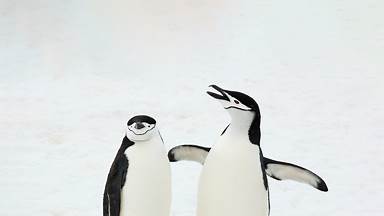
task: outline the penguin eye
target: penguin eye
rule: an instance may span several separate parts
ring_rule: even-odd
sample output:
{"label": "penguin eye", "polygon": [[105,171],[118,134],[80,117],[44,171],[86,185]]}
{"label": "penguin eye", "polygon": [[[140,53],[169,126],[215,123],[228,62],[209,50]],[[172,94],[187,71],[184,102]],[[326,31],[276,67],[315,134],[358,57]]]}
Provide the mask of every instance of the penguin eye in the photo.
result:
{"label": "penguin eye", "polygon": [[238,100],[234,100],[235,103],[238,104],[239,104],[239,101]]}

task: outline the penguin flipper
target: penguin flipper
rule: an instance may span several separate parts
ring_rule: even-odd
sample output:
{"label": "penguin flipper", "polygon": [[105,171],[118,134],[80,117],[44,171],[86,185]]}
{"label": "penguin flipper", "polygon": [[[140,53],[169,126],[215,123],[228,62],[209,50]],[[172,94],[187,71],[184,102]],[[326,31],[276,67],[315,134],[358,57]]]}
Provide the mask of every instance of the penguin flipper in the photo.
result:
{"label": "penguin flipper", "polygon": [[168,153],[168,157],[170,162],[175,162],[185,160],[197,162],[201,164],[204,164],[206,158],[211,148],[195,145],[181,145],[179,146],[173,147]]}
{"label": "penguin flipper", "polygon": [[[312,186],[321,191],[328,191],[327,186],[323,179],[311,171],[307,169],[294,164],[278,161],[263,157],[264,167],[268,176],[276,180],[291,180],[308,184]],[[173,148],[168,152],[168,157],[170,162],[175,162],[184,160],[197,162],[203,165],[208,154],[211,148],[195,145],[181,145]]]}
{"label": "penguin flipper", "polygon": [[117,155],[111,167],[110,171],[108,175],[107,182],[105,188],[103,200],[103,216],[119,216],[120,214],[121,189],[125,182],[128,166],[128,159],[123,155]]}
{"label": "penguin flipper", "polygon": [[294,164],[278,161],[277,161],[264,157],[264,164],[267,175],[277,180],[291,180],[303,183],[308,184],[319,190],[325,192],[329,190],[326,184],[323,179],[316,174],[311,171],[307,169]]}

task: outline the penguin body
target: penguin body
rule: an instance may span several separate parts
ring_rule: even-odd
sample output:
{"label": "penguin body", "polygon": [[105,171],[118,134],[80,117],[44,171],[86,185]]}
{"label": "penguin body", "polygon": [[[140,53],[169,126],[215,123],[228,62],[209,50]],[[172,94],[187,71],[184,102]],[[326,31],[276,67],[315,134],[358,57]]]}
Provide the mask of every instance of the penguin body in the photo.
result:
{"label": "penguin body", "polygon": [[114,161],[110,170],[107,181],[104,194],[104,216],[151,216],[155,215],[162,216],[170,216],[171,192],[171,177],[169,161],[166,155],[166,150],[159,132],[156,127],[156,121],[152,118],[148,116],[136,116],[129,121],[126,135]]}
{"label": "penguin body", "polygon": [[223,106],[229,113],[231,117],[231,123],[213,147],[207,157],[201,174],[199,186],[197,212],[197,216],[209,216],[213,215],[230,216],[236,215],[249,216],[265,216],[269,214],[269,197],[268,184],[262,160],[262,153],[259,146],[260,138],[260,115],[257,103],[251,98],[244,94],[236,92],[228,92],[216,86],[211,86],[221,94],[210,92],[207,93],[221,102]]}
{"label": "penguin body", "polygon": [[262,164],[259,155],[261,155],[260,148],[255,145],[250,145],[249,141],[240,139],[243,136],[237,136],[229,127],[227,133],[221,136],[216,144],[211,150],[207,157],[201,174],[199,186],[197,214],[199,216],[220,215],[225,216],[242,215],[246,216],[257,215],[268,215],[269,209],[269,201],[268,188],[265,184],[265,174],[262,170]]}

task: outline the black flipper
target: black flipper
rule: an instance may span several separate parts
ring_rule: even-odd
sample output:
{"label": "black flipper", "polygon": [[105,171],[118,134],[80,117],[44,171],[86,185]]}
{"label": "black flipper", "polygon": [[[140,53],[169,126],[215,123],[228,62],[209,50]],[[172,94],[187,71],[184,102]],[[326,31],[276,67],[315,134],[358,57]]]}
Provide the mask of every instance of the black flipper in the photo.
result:
{"label": "black flipper", "polygon": [[[211,148],[196,145],[192,145],[186,144],[188,145],[183,145],[177,146],[168,151],[168,157],[170,162],[175,162],[185,160],[197,162],[203,165],[208,154]],[[224,134],[230,125],[230,124],[226,126],[226,127],[221,134],[222,135]]]}
{"label": "black flipper", "polygon": [[109,172],[104,192],[103,203],[103,216],[119,216],[120,214],[121,189],[124,185],[129,164],[128,165],[128,160],[124,154],[125,150],[130,146],[135,144],[125,137],[121,146],[113,162]]}
{"label": "black flipper", "polygon": [[203,164],[211,148],[194,145],[181,145],[173,148],[168,152],[168,157],[170,162],[174,162],[182,160],[194,161]]}
{"label": "black flipper", "polygon": [[325,192],[329,190],[326,184],[323,179],[311,171],[305,168],[298,166],[294,164],[278,161],[267,158],[264,157],[264,164],[267,175],[277,180],[291,180],[303,183],[308,184],[319,190]]}

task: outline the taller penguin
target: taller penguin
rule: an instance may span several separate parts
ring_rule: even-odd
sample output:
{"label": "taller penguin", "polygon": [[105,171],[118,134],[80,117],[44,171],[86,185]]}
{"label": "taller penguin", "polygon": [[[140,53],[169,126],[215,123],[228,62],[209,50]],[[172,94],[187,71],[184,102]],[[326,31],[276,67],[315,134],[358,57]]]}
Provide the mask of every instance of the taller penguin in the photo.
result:
{"label": "taller penguin", "polygon": [[318,176],[312,172],[296,165],[264,158],[260,145],[260,139],[261,135],[260,126],[261,117],[259,107],[255,100],[243,93],[234,91],[224,90],[217,86],[211,85],[218,92],[207,91],[209,95],[221,102],[224,108],[230,115],[231,121],[220,137],[218,141],[211,149],[193,145],[185,145],[176,147],[171,150],[168,155],[171,161],[186,160],[193,160],[204,164],[200,178],[197,205],[197,216],[232,216],[236,215],[247,216],[267,216],[269,213],[269,192],[266,174],[278,180],[286,179],[290,179],[307,183],[322,191],[328,190],[323,180]]}
{"label": "taller penguin", "polygon": [[214,85],[210,86],[218,91],[216,93],[209,91],[207,93],[214,98],[220,101],[224,108],[230,113],[231,121],[225,132],[211,149],[207,157],[201,174],[198,193],[197,216],[212,216],[216,215],[225,216],[232,216],[236,215],[247,216],[265,216],[269,214],[269,195],[267,178],[264,169],[262,152],[260,146],[260,113],[258,104],[250,97],[242,93],[233,91],[224,90]]}
{"label": "taller penguin", "polygon": [[170,216],[171,192],[171,179],[170,166],[165,147],[160,134],[156,126],[156,121],[151,117],[143,115],[132,117],[127,123],[126,134],[123,139],[121,146],[110,169],[105,188],[103,202],[103,216]]}

